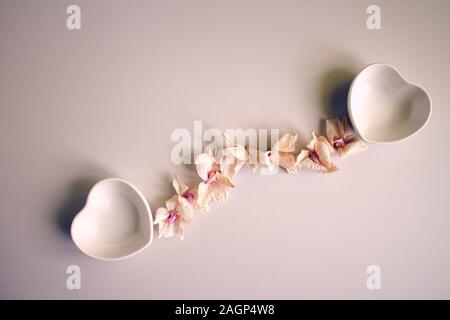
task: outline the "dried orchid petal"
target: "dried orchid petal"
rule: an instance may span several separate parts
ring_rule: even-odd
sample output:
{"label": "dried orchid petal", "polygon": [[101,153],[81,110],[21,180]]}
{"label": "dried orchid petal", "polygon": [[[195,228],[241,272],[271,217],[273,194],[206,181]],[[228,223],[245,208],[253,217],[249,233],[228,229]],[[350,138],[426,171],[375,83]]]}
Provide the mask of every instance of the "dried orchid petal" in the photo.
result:
{"label": "dried orchid petal", "polygon": [[[224,157],[221,161],[221,163],[225,163],[229,165],[229,174],[226,174],[230,178],[234,176],[242,167],[245,163],[252,172],[256,171],[260,163],[259,159],[260,157],[260,152],[256,149],[234,143],[230,136],[224,132],[222,132],[223,138],[224,152],[223,150]],[[228,171],[224,170],[225,173]]]}
{"label": "dried orchid petal", "polygon": [[154,221],[154,224],[158,224],[160,223],[167,218],[168,214],[169,211],[165,208],[163,207],[161,207],[157,209]]}
{"label": "dried orchid petal", "polygon": [[190,193],[191,191],[194,196],[194,203],[192,206],[193,210],[197,213],[201,213],[205,211],[209,211],[209,207],[207,203],[200,205],[198,200],[199,198],[198,187],[194,187],[196,188],[191,188],[189,191]]}
{"label": "dried orchid petal", "polygon": [[172,180],[172,185],[175,190],[177,194],[181,194],[185,192],[189,189],[189,187],[183,183],[183,181],[177,176],[179,175],[175,175],[173,181]]}
{"label": "dried orchid petal", "polygon": [[220,159],[220,164],[222,171],[224,175],[229,177],[232,178],[237,174],[245,163],[245,160],[243,160],[239,159],[239,154],[234,153],[234,152],[237,148],[233,147],[229,149],[224,149],[223,152],[222,156]]}
{"label": "dried orchid petal", "polygon": [[368,149],[367,145],[360,139],[356,137],[356,136],[348,124],[346,117],[341,119],[332,119],[326,120],[326,131],[327,139],[333,149],[333,152],[337,153],[341,158],[358,152],[363,151]]}
{"label": "dried orchid petal", "polygon": [[175,210],[178,204],[178,200],[176,196],[174,196],[172,197],[166,201],[166,208],[170,211]]}
{"label": "dried orchid petal", "polygon": [[244,163],[245,162],[239,162],[237,161],[231,164],[225,164],[220,167],[224,168],[222,170],[223,175],[229,177],[229,178],[233,178],[240,170],[242,167]]}
{"label": "dried orchid petal", "polygon": [[219,164],[214,157],[204,154],[200,154],[196,160],[197,168],[199,175],[203,181],[199,184],[198,191],[198,198],[197,203],[201,206],[207,206],[209,200],[220,201],[224,201],[227,199],[229,192],[229,188],[233,188],[234,186],[231,181],[229,176],[225,175],[221,170],[224,166]]}
{"label": "dried orchid petal", "polygon": [[198,174],[202,180],[207,180],[208,178],[208,174],[211,170],[216,161],[214,157],[208,154],[204,153],[202,153],[196,158],[195,162]]}
{"label": "dried orchid petal", "polygon": [[306,147],[308,149],[302,151],[297,157],[296,164],[298,168],[308,170],[330,173],[339,169],[332,163],[331,158],[331,147],[326,138],[322,136],[317,137],[313,131],[313,138]]}
{"label": "dried orchid petal", "polygon": [[280,166],[286,169],[288,173],[292,174],[296,174],[297,170],[296,161],[293,153],[295,150],[295,144],[298,137],[297,134],[287,133],[272,147],[271,151],[266,152],[265,155],[264,160],[269,170],[273,170],[274,165]]}
{"label": "dried orchid petal", "polygon": [[246,161],[247,157],[247,151],[245,147],[240,145],[236,145],[225,148],[224,154],[225,153],[226,153],[236,159],[242,161]]}
{"label": "dried orchid petal", "polygon": [[278,142],[272,147],[272,151],[276,151],[289,153],[293,153],[295,150],[295,144],[299,135],[291,133],[286,133],[286,134],[282,136]]}
{"label": "dried orchid petal", "polygon": [[279,161],[278,165],[286,169],[288,173],[292,174],[296,174],[297,172],[296,160],[293,154],[292,153],[280,152],[279,155]]}
{"label": "dried orchid petal", "polygon": [[314,154],[309,152],[311,151],[307,150],[302,150],[300,154],[297,157],[297,167],[300,169],[314,171],[320,171],[324,172],[325,168],[315,159]]}

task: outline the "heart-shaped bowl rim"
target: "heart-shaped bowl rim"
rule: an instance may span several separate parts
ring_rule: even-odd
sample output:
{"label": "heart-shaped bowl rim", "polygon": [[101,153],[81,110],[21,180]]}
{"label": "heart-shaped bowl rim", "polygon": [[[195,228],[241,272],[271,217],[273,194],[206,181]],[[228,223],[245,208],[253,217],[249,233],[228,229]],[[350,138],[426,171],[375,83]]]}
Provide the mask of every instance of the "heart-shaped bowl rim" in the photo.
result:
{"label": "heart-shaped bowl rim", "polygon": [[[135,255],[140,252],[146,248],[152,243],[153,237],[153,219],[151,210],[149,205],[147,201],[143,195],[136,186],[125,180],[118,178],[109,178],[98,181],[91,189],[88,194],[87,199],[85,205],[77,214],[74,218],[71,225],[71,236],[72,240],[79,250],[85,254],[91,257],[99,260],[110,261],[116,261],[125,259]],[[124,185],[135,193],[141,202],[144,207],[145,213],[148,219],[149,229],[148,239],[145,245],[127,254],[113,258],[100,256],[87,251],[77,242],[75,234],[75,226],[77,222],[81,215],[85,214],[89,214],[89,211],[87,210],[89,203],[92,199],[93,194],[95,194],[95,190],[100,186],[106,183],[117,183],[117,182]],[[133,202],[132,198],[129,200]]]}
{"label": "heart-shaped bowl rim", "polygon": [[[369,143],[378,144],[386,144],[395,143],[399,142],[404,141],[412,137],[421,131],[427,124],[431,116],[432,110],[432,101],[430,96],[426,90],[422,87],[414,83],[410,82],[393,66],[385,63],[378,62],[370,64],[365,67],[356,75],[351,84],[348,92],[347,101],[347,107],[350,119],[355,130],[360,136],[363,140]],[[383,66],[389,68],[393,70],[405,84],[412,86],[418,89],[424,93],[428,100],[429,105],[429,109],[428,114],[423,124],[410,134],[402,138],[389,141],[377,141],[371,140],[364,136],[354,116],[353,112],[353,108],[351,100],[355,85],[361,77],[368,69]]]}

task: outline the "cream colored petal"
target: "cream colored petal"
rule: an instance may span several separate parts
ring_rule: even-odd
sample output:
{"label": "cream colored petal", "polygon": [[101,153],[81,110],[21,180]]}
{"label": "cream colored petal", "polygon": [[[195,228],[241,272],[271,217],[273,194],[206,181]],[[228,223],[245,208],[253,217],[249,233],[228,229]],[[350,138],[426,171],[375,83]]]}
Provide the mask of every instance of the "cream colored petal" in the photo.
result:
{"label": "cream colored petal", "polygon": [[175,227],[175,223],[170,224],[166,223],[164,225],[160,225],[159,230],[159,238],[164,237],[164,238],[168,238],[172,237],[176,235]]}
{"label": "cream colored petal", "polygon": [[180,224],[179,222],[175,228],[175,233],[179,235],[181,240],[184,240],[184,224],[180,222]]}
{"label": "cream colored petal", "polygon": [[175,210],[178,205],[178,197],[175,195],[166,201],[166,207],[168,210],[169,211]]}
{"label": "cream colored petal", "polygon": [[316,146],[315,150],[317,153],[321,162],[327,167],[331,166],[331,147],[325,137],[321,136],[316,140]]}
{"label": "cream colored petal", "polygon": [[296,165],[300,165],[298,164],[307,157],[308,157],[309,151],[307,150],[301,150],[301,151],[298,155],[296,159]]}
{"label": "cream colored petal", "polygon": [[198,208],[199,209],[195,211],[198,213],[202,213],[207,212],[210,210],[209,203],[207,202],[202,205],[201,205],[197,203],[196,205]]}
{"label": "cream colored petal", "polygon": [[247,152],[244,146],[239,145],[235,145],[237,146],[234,146],[226,148],[226,153],[228,153],[232,155],[235,158],[242,161],[245,161],[247,157]]}
{"label": "cream colored petal", "polygon": [[277,152],[271,151],[268,155],[268,157],[271,163],[278,166],[280,165],[280,156],[281,152]]}
{"label": "cream colored petal", "polygon": [[298,135],[296,134],[290,133],[286,133],[286,134],[282,136],[278,142],[272,147],[272,151],[277,152],[275,151],[286,152],[294,152],[295,150],[295,144],[298,137]]}
{"label": "cream colored petal", "polygon": [[208,154],[204,153],[202,153],[196,158],[195,162],[198,174],[201,178],[204,181],[208,179],[208,173],[212,168],[214,163],[216,163],[216,162],[215,158]]}
{"label": "cream colored petal", "polygon": [[172,185],[175,190],[177,194],[181,194],[188,190],[189,189],[187,185],[185,185],[181,179],[180,179],[178,175],[175,175],[173,181],[172,180]]}
{"label": "cream colored petal", "polygon": [[219,182],[215,182],[211,187],[211,197],[214,201],[219,202],[223,202],[228,198],[229,192],[229,188],[226,184]]}
{"label": "cream colored petal", "polygon": [[368,149],[368,147],[362,140],[358,139],[354,141],[347,144],[342,148],[341,147],[338,151],[340,157],[343,158],[349,155],[364,151]]}
{"label": "cream colored petal", "polygon": [[200,206],[198,203],[198,188],[196,187],[194,188],[190,188],[188,191],[194,195],[194,202],[191,204],[193,213],[200,213],[204,211],[207,211],[205,206]]}
{"label": "cream colored petal", "polygon": [[334,150],[333,149],[326,139],[326,138],[321,136],[318,140],[317,149],[316,151],[319,156],[319,158],[322,163],[326,168],[328,173],[329,172],[333,172],[338,170],[337,166],[331,161],[331,150]]}
{"label": "cream colored petal", "polygon": [[235,159],[235,162],[231,164],[221,165],[221,170],[223,174],[224,175],[230,178],[233,178],[240,170],[244,164],[244,161],[242,161]]}
{"label": "cream colored petal", "polygon": [[317,137],[313,131],[312,133],[312,138],[308,144],[306,146],[307,149],[311,150],[315,150],[317,141]]}
{"label": "cream colored petal", "polygon": [[193,213],[199,213],[210,210],[209,209],[209,207],[206,202],[206,204],[200,205],[198,202],[199,195],[198,192],[198,187],[192,187],[194,188],[190,188],[189,191],[190,192],[194,195],[194,202],[191,204]]}
{"label": "cream colored petal", "polygon": [[154,221],[154,224],[159,224],[165,220],[169,215],[169,213],[167,209],[163,207],[157,209]]}
{"label": "cream colored petal", "polygon": [[159,235],[158,236],[159,239],[163,237],[166,230],[168,226],[168,223],[164,222],[166,221],[161,221],[158,225],[158,231]]}
{"label": "cream colored petal", "polygon": [[235,186],[232,183],[230,178],[224,175],[221,175],[218,179],[217,183],[221,184],[225,185],[225,186],[233,188]]}
{"label": "cream colored petal", "polygon": [[296,164],[296,160],[293,154],[292,153],[288,153],[280,152],[279,155],[279,161],[278,165],[286,169],[288,173],[292,174],[296,174],[297,173]]}
{"label": "cream colored petal", "polygon": [[[181,208],[181,210],[186,210],[190,210],[191,205],[188,200],[181,196],[178,196],[177,201],[178,201],[178,205],[177,208]],[[176,210],[179,211],[181,211],[180,210]]]}
{"label": "cream colored petal", "polygon": [[185,198],[181,197],[178,198],[179,204],[177,208],[177,211],[185,222],[190,223],[192,220],[192,215],[195,211],[194,205],[189,203]]}
{"label": "cream colored petal", "polygon": [[246,159],[246,151],[244,147],[240,146],[236,146],[225,149],[223,157],[221,158],[220,165],[221,171],[224,172],[227,176],[232,177],[239,171],[244,164]]}
{"label": "cream colored petal", "polygon": [[190,224],[192,221],[192,215],[191,215],[187,212],[183,212],[185,213],[181,214],[181,223]]}
{"label": "cream colored petal", "polygon": [[306,170],[322,172],[326,172],[327,171],[326,167],[313,161],[308,157],[305,157],[299,162],[297,166],[299,169]]}
{"label": "cream colored petal", "polygon": [[333,172],[338,171],[338,167],[335,164],[331,163],[329,167],[326,168],[326,172],[328,173],[332,173]]}
{"label": "cream colored petal", "polygon": [[208,203],[211,197],[211,188],[212,184],[207,184],[202,182],[202,183],[199,184],[198,191],[198,198],[197,203],[201,206],[203,207],[204,206]]}

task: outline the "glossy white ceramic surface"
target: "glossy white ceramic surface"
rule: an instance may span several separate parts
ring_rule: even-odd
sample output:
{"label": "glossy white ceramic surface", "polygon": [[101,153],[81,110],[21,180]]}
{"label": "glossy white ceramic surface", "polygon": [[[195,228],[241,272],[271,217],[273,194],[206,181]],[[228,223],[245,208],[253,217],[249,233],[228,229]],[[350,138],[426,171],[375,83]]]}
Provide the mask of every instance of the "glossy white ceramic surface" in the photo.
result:
{"label": "glossy white ceramic surface", "polygon": [[349,114],[354,127],[365,141],[373,143],[384,143],[397,142],[409,138],[421,130],[427,122],[431,114],[431,99],[424,89],[405,80],[395,68],[386,64],[377,63],[368,66],[357,75],[351,86],[348,97]]}
{"label": "glossy white ceramic surface", "polygon": [[151,243],[153,230],[152,225],[152,217],[150,209],[145,199],[136,187],[121,179],[112,178],[100,181],[90,190],[86,205],[78,214],[73,221],[71,229],[72,239],[80,250],[92,257],[105,260],[116,260],[128,257],[138,252],[146,247]]}

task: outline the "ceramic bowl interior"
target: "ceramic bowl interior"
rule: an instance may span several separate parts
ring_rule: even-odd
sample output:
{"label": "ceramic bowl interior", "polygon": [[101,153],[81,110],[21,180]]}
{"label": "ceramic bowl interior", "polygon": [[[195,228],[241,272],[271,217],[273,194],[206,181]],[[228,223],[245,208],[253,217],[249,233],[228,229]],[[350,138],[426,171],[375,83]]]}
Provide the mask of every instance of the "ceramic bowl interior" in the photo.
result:
{"label": "ceramic bowl interior", "polygon": [[349,114],[354,127],[364,141],[375,143],[388,143],[400,141],[411,137],[425,126],[431,114],[431,99],[424,89],[405,80],[397,70],[389,65],[379,63],[370,65],[361,71],[353,81],[349,91],[348,102]]}
{"label": "ceramic bowl interior", "polygon": [[85,206],[74,219],[71,229],[72,239],[79,249],[88,255],[97,259],[110,260],[122,259],[132,255],[143,249],[151,243],[153,234],[151,211],[146,200],[136,187],[123,180],[114,178],[100,181],[91,189]]}

